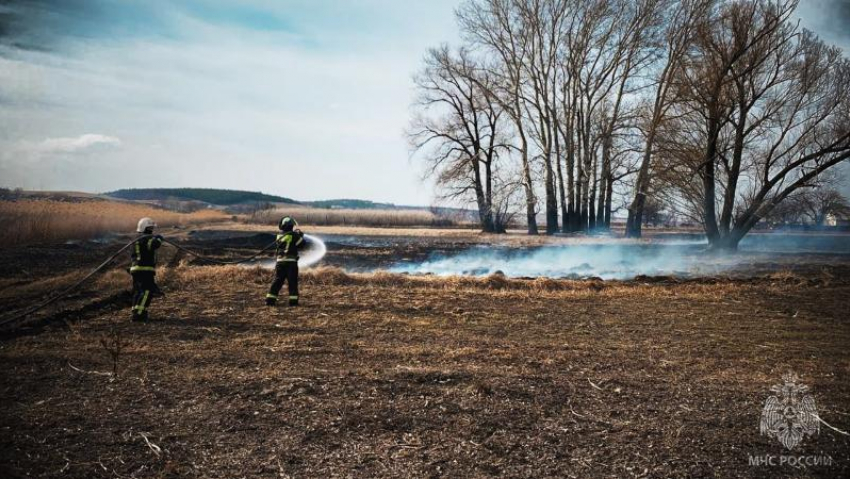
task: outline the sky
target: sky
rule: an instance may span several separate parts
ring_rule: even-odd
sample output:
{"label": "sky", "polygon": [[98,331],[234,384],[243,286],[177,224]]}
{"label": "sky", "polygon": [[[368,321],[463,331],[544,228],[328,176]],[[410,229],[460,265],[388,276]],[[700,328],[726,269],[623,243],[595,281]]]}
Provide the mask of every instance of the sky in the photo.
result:
{"label": "sky", "polygon": [[[412,78],[428,48],[458,41],[454,12],[461,0],[120,0],[0,0],[0,187],[100,192],[133,187],[208,187],[261,191],[302,200],[354,198],[402,204],[431,205],[435,194],[404,138],[414,94]],[[802,0],[798,11],[803,25],[850,52],[850,0]]]}

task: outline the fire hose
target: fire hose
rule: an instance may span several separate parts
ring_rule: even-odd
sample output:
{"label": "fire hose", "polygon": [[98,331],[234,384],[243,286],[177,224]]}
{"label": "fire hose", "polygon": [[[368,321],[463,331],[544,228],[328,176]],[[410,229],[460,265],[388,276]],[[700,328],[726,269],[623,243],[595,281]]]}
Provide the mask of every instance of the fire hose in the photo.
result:
{"label": "fire hose", "polygon": [[[121,254],[140,240],[154,237],[154,235],[141,235],[132,240],[110,256],[96,268],[81,279],[57,294],[40,303],[33,307],[4,319],[0,320],[0,328],[5,328],[22,320],[28,316],[65,297],[108,266]],[[242,259],[230,261],[223,261],[205,257],[201,254],[184,247],[172,241],[163,238],[163,242],[167,243],[179,250],[195,257],[199,260],[208,264],[225,265],[233,265],[250,262],[276,245],[276,241],[271,243],[252,256]]]}

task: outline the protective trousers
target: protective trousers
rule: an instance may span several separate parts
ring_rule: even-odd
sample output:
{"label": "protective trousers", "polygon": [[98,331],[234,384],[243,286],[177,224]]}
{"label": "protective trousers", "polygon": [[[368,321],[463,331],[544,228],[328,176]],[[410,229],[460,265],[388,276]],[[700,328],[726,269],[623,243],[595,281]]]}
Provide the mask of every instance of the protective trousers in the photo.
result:
{"label": "protective trousers", "polygon": [[288,302],[289,306],[294,306],[298,305],[298,265],[297,261],[282,261],[277,263],[275,271],[275,278],[266,297],[269,304],[273,304],[277,301],[279,293],[285,281],[288,285],[288,291],[289,295]]}
{"label": "protective trousers", "polygon": [[148,309],[151,303],[152,297],[158,290],[155,280],[155,273],[151,271],[138,271],[132,273],[133,281],[133,319],[146,319],[148,315]]}

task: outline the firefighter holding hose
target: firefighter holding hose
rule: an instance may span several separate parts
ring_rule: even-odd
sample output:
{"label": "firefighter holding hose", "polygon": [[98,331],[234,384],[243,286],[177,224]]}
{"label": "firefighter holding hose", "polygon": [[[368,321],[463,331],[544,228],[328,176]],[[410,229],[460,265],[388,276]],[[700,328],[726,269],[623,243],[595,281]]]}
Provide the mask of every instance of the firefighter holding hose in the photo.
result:
{"label": "firefighter holding hose", "polygon": [[153,235],[154,230],[157,226],[153,219],[146,217],[139,220],[137,230],[142,236],[135,241],[131,250],[131,265],[129,270],[133,279],[133,298],[132,321],[148,322],[148,310],[153,296],[163,296],[155,282],[156,266],[156,251],[162,245],[163,239],[161,235]]}
{"label": "firefighter holding hose", "polygon": [[294,218],[287,216],[282,218],[279,224],[280,233],[276,239],[277,244],[275,278],[266,297],[266,305],[275,306],[278,300],[278,295],[285,281],[288,287],[288,306],[297,306],[299,297],[298,288],[298,268],[299,250],[308,244],[303,234],[297,227],[297,223]]}

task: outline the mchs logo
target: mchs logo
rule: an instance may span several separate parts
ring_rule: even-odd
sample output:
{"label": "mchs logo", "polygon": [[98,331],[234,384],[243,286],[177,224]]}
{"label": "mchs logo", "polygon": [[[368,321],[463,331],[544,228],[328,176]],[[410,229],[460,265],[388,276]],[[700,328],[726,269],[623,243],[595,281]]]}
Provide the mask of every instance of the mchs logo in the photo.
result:
{"label": "mchs logo", "polygon": [[[762,410],[760,425],[760,433],[779,442],[789,451],[793,450],[807,437],[819,435],[821,420],[817,412],[814,397],[808,393],[809,388],[799,383],[798,377],[791,372],[783,376],[781,384],[774,385],[771,390],[774,394],[768,397]],[[766,454],[758,456],[749,455],[750,466],[789,466],[794,467],[833,466],[833,459],[827,455]]]}
{"label": "mchs logo", "polygon": [[798,379],[796,375],[789,373],[783,376],[783,383],[775,385],[771,389],[775,394],[768,398],[762,411],[760,426],[760,431],[762,435],[776,439],[789,450],[793,450],[806,436],[815,436],[820,432],[818,416],[814,398],[808,394],[809,387],[798,383]]}

